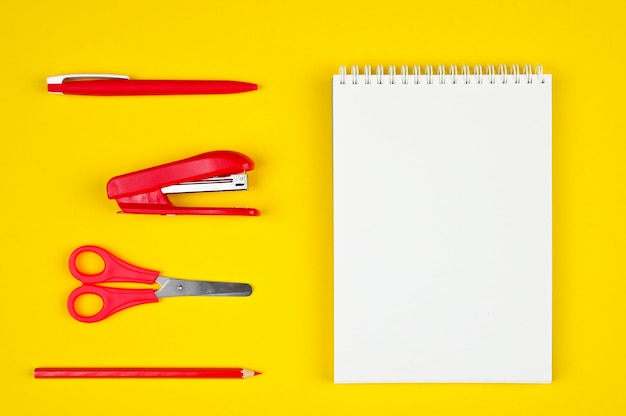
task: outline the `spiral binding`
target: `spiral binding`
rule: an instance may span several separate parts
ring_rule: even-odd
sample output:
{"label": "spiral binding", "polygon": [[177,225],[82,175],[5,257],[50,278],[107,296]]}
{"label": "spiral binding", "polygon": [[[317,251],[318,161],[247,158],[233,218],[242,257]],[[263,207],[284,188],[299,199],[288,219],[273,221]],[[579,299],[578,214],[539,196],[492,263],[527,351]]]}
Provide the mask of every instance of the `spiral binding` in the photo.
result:
{"label": "spiral binding", "polygon": [[[444,65],[438,65],[436,75],[431,65],[426,65],[423,75],[420,65],[413,66],[410,74],[408,65],[401,66],[398,74],[395,66],[389,66],[386,75],[383,66],[378,65],[374,75],[370,65],[366,65],[363,70],[363,77],[359,77],[359,66],[351,66],[350,84],[358,84],[361,79],[366,84],[383,84],[386,80],[391,84],[432,84],[436,83],[443,84],[450,82],[454,84],[505,84],[511,82],[515,84],[545,83],[543,65],[536,65],[533,72],[532,65],[526,64],[520,73],[520,65],[511,65],[509,69],[504,65],[499,65],[496,72],[495,65],[485,65],[484,75],[482,66],[476,65],[471,73],[469,65],[462,65],[460,74],[456,65],[450,65],[448,73]],[[346,66],[340,66],[339,84],[347,84],[347,73]]]}

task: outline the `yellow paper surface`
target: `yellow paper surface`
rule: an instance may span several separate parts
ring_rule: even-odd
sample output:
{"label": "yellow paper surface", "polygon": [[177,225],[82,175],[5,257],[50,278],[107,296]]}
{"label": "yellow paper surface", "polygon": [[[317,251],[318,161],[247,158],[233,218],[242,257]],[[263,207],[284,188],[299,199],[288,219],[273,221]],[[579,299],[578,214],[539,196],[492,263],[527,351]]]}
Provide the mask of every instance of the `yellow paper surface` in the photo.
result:
{"label": "yellow paper surface", "polygon": [[[624,53],[626,8],[620,1],[525,2],[297,2],[115,1],[95,3],[72,1],[63,2],[16,1],[0,6],[1,100],[2,250],[0,414],[118,415],[229,414],[434,414],[519,415],[536,414],[620,414],[625,412],[626,337],[624,333],[626,274],[626,175]],[[550,385],[333,385],[331,77],[341,65],[502,64],[540,64],[553,76],[554,214],[554,382]],[[237,150],[255,159],[256,169],[249,174],[250,191],[183,197],[182,202],[203,205],[256,207],[263,213],[259,218],[178,216],[118,215],[116,203],[106,198],[106,182],[113,176],[217,149]],[[70,319],[65,298],[79,284],[68,272],[67,259],[74,248],[86,244],[101,245],[128,261],[173,277],[251,282],[256,292],[249,298],[170,298],[124,311],[98,324],[83,324]],[[226,96],[120,97],[79,97],[46,94],[46,76],[82,72],[124,73],[140,79],[232,79],[259,83],[260,91]],[[34,367],[158,366],[163,367],[248,367],[264,373],[248,380],[34,380]],[[363,169],[376,169],[374,161],[363,161]]]}

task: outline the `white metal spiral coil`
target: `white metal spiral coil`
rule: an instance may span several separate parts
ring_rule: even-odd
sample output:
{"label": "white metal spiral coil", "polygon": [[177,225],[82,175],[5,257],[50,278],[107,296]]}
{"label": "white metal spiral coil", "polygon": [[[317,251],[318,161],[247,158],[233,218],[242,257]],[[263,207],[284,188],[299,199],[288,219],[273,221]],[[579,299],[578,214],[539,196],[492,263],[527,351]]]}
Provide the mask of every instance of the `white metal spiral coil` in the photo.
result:
{"label": "white metal spiral coil", "polygon": [[358,66],[352,65],[349,77],[345,66],[340,66],[339,83],[344,84],[348,83],[353,84],[416,84],[444,84],[448,83],[455,84],[506,84],[510,82],[514,84],[531,83],[544,83],[545,81],[542,65],[536,65],[534,69],[530,64],[524,64],[522,72],[519,65],[515,64],[508,67],[501,64],[495,69],[495,65],[486,65],[483,72],[482,65],[477,65],[471,70],[469,65],[462,65],[459,73],[457,65],[451,65],[447,72],[444,65],[438,65],[436,74],[432,65],[426,65],[423,75],[420,65],[414,65],[410,71],[408,65],[401,66],[398,73],[395,66],[389,66],[387,73],[382,65],[376,66],[375,73],[371,73],[373,68],[369,65],[364,66],[361,74]]}

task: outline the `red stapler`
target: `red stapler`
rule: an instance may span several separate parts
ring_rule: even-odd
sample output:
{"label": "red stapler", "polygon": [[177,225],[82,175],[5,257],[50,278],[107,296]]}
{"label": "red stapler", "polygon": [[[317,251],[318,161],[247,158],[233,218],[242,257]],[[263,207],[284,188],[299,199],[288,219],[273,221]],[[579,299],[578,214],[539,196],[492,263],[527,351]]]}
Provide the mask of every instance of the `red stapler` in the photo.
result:
{"label": "red stapler", "polygon": [[185,159],[118,176],[111,179],[107,185],[108,198],[116,200],[123,213],[174,215],[225,215],[258,216],[260,211],[252,208],[227,208],[181,207],[172,205],[166,194],[222,191],[247,190],[247,171],[254,169],[254,163],[248,156],[232,151],[213,151]]}

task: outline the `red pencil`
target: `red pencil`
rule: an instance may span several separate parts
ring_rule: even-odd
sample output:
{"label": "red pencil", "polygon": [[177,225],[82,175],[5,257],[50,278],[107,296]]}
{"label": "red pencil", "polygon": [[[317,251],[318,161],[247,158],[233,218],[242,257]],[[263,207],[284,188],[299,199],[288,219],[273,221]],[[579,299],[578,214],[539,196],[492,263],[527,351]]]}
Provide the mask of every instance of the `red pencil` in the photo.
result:
{"label": "red pencil", "polygon": [[251,370],[240,368],[36,368],[34,371],[34,378],[236,378],[238,379],[251,377],[262,373]]}

